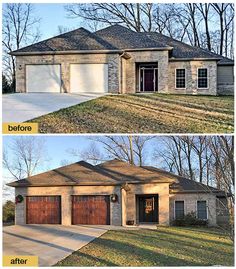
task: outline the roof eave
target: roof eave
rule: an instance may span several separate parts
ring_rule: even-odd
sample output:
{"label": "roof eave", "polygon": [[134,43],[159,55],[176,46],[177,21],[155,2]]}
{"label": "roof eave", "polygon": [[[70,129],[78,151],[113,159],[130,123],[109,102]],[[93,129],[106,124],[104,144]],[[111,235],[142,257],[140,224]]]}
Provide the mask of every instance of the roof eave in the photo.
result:
{"label": "roof eave", "polygon": [[171,58],[170,57],[169,62],[182,61],[219,61],[223,59],[218,58]]}
{"label": "roof eave", "polygon": [[172,194],[176,194],[189,193],[211,193],[216,194],[222,192],[219,190],[202,190],[204,189],[200,190],[176,190],[170,189],[170,193]]}
{"label": "roof eave", "polygon": [[157,184],[166,183],[170,184],[173,183],[173,180],[165,179],[167,180],[155,180],[139,181],[138,180],[126,181],[126,180],[118,182],[109,182],[85,183],[76,183],[76,182],[57,184],[28,184],[30,183],[21,184],[14,182],[6,184],[7,186],[14,187],[43,187],[70,186],[117,186],[121,185],[125,183],[132,184]]}
{"label": "roof eave", "polygon": [[22,52],[14,51],[9,53],[9,55],[18,56],[39,55],[53,55],[70,54],[97,54],[112,53],[110,54],[117,53],[123,53],[123,50],[69,50],[67,51],[46,51]]}
{"label": "roof eave", "polygon": [[230,62],[223,62],[223,63],[219,61],[217,64],[217,65],[222,66],[234,66],[234,61]]}
{"label": "roof eave", "polygon": [[123,50],[127,52],[138,51],[159,51],[168,50],[172,50],[173,48],[174,47],[167,46],[166,47],[162,47],[146,48],[135,48],[125,49]]}

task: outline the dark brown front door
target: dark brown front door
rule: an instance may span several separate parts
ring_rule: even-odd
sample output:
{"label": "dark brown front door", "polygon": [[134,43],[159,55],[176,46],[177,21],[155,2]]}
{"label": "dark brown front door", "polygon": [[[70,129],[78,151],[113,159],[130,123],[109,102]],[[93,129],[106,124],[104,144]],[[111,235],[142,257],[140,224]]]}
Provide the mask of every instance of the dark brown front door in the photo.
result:
{"label": "dark brown front door", "polygon": [[88,196],[83,195],[79,196],[72,196],[72,224],[80,224],[101,225],[109,225],[110,223],[110,201],[109,196],[100,195],[92,196]]}
{"label": "dark brown front door", "polygon": [[140,71],[140,91],[145,92],[152,92],[157,91],[157,68],[141,68]]}
{"label": "dark brown front door", "polygon": [[153,222],[157,223],[158,221],[158,195],[146,195],[138,197],[139,205],[139,222]]}
{"label": "dark brown front door", "polygon": [[151,69],[147,69],[145,70],[144,71],[144,90],[147,91],[154,91],[154,71]]}
{"label": "dark brown front door", "polygon": [[60,196],[28,196],[30,197],[26,197],[26,223],[29,224],[60,224],[61,222],[61,201]]}

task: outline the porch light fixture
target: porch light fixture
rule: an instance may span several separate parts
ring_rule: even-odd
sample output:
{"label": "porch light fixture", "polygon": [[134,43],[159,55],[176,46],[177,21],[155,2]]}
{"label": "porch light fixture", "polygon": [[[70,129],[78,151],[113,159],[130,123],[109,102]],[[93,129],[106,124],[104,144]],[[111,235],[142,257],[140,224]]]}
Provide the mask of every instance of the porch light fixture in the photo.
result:
{"label": "porch light fixture", "polygon": [[21,70],[22,70],[22,65],[19,65],[18,69]]}
{"label": "porch light fixture", "polygon": [[117,202],[118,200],[118,195],[116,194],[111,194],[111,197],[110,195],[111,202]]}

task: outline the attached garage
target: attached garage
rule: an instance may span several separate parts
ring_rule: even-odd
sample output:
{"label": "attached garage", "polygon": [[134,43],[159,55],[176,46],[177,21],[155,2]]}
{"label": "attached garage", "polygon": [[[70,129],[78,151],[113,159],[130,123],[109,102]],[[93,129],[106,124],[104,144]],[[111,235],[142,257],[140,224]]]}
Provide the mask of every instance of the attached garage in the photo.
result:
{"label": "attached garage", "polygon": [[104,93],[108,92],[108,64],[71,64],[70,67],[70,92],[73,93]]}
{"label": "attached garage", "polygon": [[30,93],[38,93],[43,92],[48,93],[52,92],[53,93],[60,93],[61,91],[61,69],[59,64],[49,64],[47,65],[26,65],[26,91]]}
{"label": "attached garage", "polygon": [[61,224],[61,197],[59,196],[29,196],[27,197],[26,198],[26,223],[29,224]]}
{"label": "attached garage", "polygon": [[78,224],[99,225],[109,225],[110,223],[110,200],[108,195],[83,195],[77,196],[79,195],[75,196],[72,196],[72,224]]}

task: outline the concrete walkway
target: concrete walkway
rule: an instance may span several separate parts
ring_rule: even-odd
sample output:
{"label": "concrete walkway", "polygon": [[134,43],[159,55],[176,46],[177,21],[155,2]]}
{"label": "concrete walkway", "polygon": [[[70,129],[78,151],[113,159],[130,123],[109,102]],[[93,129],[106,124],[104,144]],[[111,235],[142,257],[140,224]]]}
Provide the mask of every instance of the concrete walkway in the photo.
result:
{"label": "concrete walkway", "polygon": [[3,122],[22,122],[44,115],[58,110],[64,108],[68,107],[88,101],[99,97],[105,94],[74,94],[52,93],[16,93],[14,94],[6,94],[2,95],[2,114]]}
{"label": "concrete walkway", "polygon": [[107,231],[104,227],[92,227],[80,226],[44,225],[23,225],[21,226],[18,225],[12,226],[3,227],[3,255],[35,255],[39,257],[39,266],[51,266],[87,244]]}

